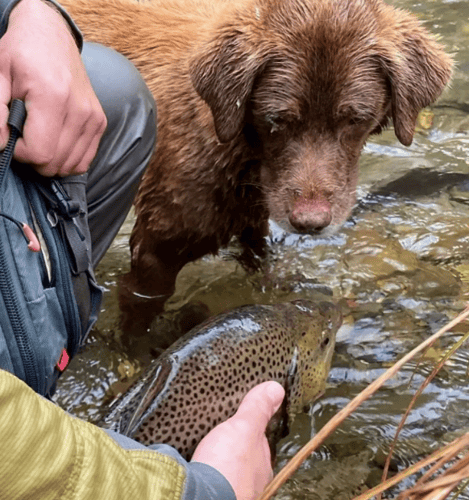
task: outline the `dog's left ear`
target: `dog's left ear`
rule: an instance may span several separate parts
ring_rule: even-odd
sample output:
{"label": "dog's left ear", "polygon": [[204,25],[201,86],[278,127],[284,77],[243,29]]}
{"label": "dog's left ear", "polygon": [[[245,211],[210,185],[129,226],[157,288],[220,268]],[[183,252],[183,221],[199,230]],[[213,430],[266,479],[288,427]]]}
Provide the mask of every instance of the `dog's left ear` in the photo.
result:
{"label": "dog's left ear", "polygon": [[200,48],[197,54],[193,56],[189,64],[189,73],[195,89],[210,108],[213,116],[216,133],[220,142],[225,143],[235,138],[241,131],[243,126],[247,103],[251,95],[254,82],[257,75],[261,72],[263,65],[260,55],[254,53],[247,36],[231,25],[220,30],[217,36]]}
{"label": "dog's left ear", "polygon": [[451,78],[453,62],[452,58],[444,52],[443,48],[430,33],[425,30],[414,16],[404,11],[397,11],[396,24],[387,28],[388,36],[384,38],[379,54],[384,64],[384,68],[390,82],[392,98],[392,116],[395,133],[401,143],[408,146],[412,143],[418,113],[425,107],[434,102],[439,96]]}

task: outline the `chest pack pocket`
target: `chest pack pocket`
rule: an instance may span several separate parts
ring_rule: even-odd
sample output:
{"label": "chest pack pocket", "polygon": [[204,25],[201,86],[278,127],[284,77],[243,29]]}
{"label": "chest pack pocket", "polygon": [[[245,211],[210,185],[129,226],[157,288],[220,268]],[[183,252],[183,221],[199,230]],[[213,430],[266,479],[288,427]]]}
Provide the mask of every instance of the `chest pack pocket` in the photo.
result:
{"label": "chest pack pocket", "polygon": [[86,208],[70,197],[59,180],[42,177],[36,174],[31,167],[12,161],[14,145],[21,132],[25,116],[23,101],[13,100],[9,120],[11,133],[9,142],[0,161],[0,367],[14,374],[24,381],[38,393],[49,397],[53,393],[57,379],[68,363],[83,344],[98,315],[102,297],[102,290],[96,283],[90,261],[90,250],[87,246],[87,239],[79,228],[78,220],[86,216]]}

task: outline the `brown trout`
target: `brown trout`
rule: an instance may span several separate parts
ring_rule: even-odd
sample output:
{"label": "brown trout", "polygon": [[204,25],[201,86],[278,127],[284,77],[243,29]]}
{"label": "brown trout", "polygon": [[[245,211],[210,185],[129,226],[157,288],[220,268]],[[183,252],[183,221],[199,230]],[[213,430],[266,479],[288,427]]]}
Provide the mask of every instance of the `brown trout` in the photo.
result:
{"label": "brown trout", "polygon": [[255,305],[245,306],[209,319],[183,336],[153,362],[133,386],[112,405],[110,413],[103,419],[102,425],[135,439],[144,444],[164,443],[173,446],[187,459],[191,457],[198,443],[211,429],[234,414],[246,393],[257,384],[274,379],[287,388],[288,417],[316,399],[323,393],[334,350],[336,333],[341,323],[340,309],[334,303],[299,300],[293,302],[271,305]]}

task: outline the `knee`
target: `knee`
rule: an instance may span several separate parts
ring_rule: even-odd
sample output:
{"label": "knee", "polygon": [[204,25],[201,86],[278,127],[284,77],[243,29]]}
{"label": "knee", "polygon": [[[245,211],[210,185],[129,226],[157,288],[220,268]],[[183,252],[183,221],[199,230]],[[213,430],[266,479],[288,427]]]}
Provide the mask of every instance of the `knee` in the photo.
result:
{"label": "knee", "polygon": [[135,143],[136,139],[144,149],[152,150],[156,141],[156,105],[152,95],[141,75],[134,65],[125,57],[112,49],[99,44],[85,42],[83,48],[82,57],[95,93],[100,101],[107,118],[108,124],[105,135],[120,136],[119,141],[128,139]]}

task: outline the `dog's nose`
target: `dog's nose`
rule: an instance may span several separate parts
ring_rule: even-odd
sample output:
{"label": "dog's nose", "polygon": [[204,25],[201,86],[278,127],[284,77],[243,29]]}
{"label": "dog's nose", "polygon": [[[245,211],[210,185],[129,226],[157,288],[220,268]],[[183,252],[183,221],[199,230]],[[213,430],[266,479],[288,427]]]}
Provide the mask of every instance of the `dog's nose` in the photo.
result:
{"label": "dog's nose", "polygon": [[315,213],[295,212],[291,212],[289,219],[291,224],[294,228],[300,232],[317,231],[321,230],[328,226],[331,222],[332,217],[330,211],[320,211]]}
{"label": "dog's nose", "polygon": [[330,225],[332,219],[331,206],[329,202],[323,198],[321,199],[302,200],[297,202],[289,214],[289,222],[297,231],[302,233],[304,232],[319,231]]}

